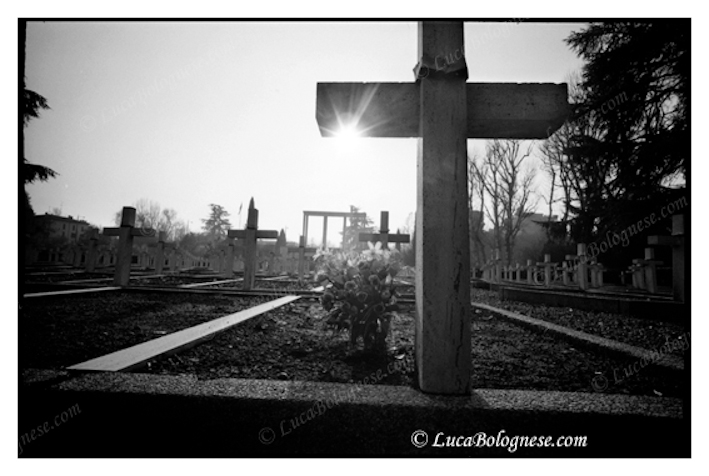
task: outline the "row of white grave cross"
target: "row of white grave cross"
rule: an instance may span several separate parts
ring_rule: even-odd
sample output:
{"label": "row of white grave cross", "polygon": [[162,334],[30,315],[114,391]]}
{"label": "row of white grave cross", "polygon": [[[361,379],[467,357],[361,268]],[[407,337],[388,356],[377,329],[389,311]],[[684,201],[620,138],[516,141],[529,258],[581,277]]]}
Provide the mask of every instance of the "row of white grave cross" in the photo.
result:
{"label": "row of white grave cross", "polygon": [[[221,250],[208,258],[195,256],[186,250],[178,250],[173,244],[165,243],[165,232],[159,232],[154,256],[150,257],[146,248],[138,255],[138,265],[145,268],[154,261],[156,274],[162,274],[165,270],[175,271],[185,266],[192,267],[208,267],[231,278],[235,269],[235,249],[240,247],[243,255],[241,262],[244,274],[243,289],[248,290],[254,287],[257,270],[266,267],[271,274],[277,274],[297,271],[301,280],[312,268],[312,258],[317,250],[311,247],[305,247],[305,238],[301,235],[299,247],[287,247],[285,233],[258,229],[258,213],[252,197],[249,206],[246,230],[229,230],[227,234],[227,251]],[[134,227],[136,210],[131,207],[124,207],[120,228],[104,228],[104,236],[119,236],[114,285],[123,286],[128,284],[133,256],[133,237],[138,236],[155,236],[154,230],[143,228],[138,230]],[[398,247],[403,243],[409,243],[409,235],[388,233],[388,212],[384,211],[381,215],[381,224],[379,233],[360,233],[359,241],[381,241],[385,247],[391,241]],[[89,272],[95,269],[97,239],[95,235],[90,241],[86,259],[86,268]],[[274,250],[265,256],[259,256],[256,243],[258,239],[277,239]],[[235,245],[234,239],[240,239],[241,247]]]}
{"label": "row of white grave cross", "polygon": [[[500,257],[499,250],[495,250],[495,257],[483,266],[483,279],[492,282],[512,281],[520,283],[525,282],[531,285],[540,285],[548,287],[554,284],[577,287],[584,290],[603,286],[605,267],[593,258],[588,258],[586,244],[579,243],[577,247],[577,255],[566,255],[563,263],[552,263],[550,254],[544,254],[544,262],[536,262],[528,259],[526,265],[503,266]],[[524,272],[525,276],[524,281],[522,277]]]}
{"label": "row of white grave cross", "polygon": [[685,242],[684,215],[673,215],[672,220],[672,236],[648,236],[647,244],[651,247],[645,248],[645,259],[635,259],[627,272],[631,274],[633,287],[645,290],[650,293],[657,293],[657,267],[664,263],[655,259],[655,249],[651,246],[667,246],[672,247],[672,279],[673,297],[675,301],[685,302]]}
{"label": "row of white grave cross", "polygon": [[[549,254],[544,255],[544,261],[535,263],[528,259],[526,266],[517,263],[516,266],[503,266],[500,257],[499,250],[495,250],[495,257],[482,267],[482,278],[490,282],[499,283],[506,281],[546,286],[557,285],[578,287],[582,290],[603,287],[605,267],[593,258],[588,258],[586,244],[577,244],[577,255],[566,255],[563,263],[552,263]],[[657,268],[665,263],[655,259],[655,246],[671,246],[673,250],[672,267],[672,277],[673,297],[675,301],[684,302],[685,298],[684,271],[684,215],[674,215],[672,236],[648,236],[648,246],[644,251],[644,259],[634,259],[628,270],[621,273],[621,282],[625,284],[626,275],[630,275],[632,287],[653,294],[658,294],[657,275]]]}

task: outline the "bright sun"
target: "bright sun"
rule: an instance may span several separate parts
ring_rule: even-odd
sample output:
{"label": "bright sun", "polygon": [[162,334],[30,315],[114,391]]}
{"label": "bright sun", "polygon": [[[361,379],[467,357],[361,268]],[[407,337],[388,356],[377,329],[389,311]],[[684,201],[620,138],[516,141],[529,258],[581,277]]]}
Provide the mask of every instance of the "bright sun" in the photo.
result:
{"label": "bright sun", "polygon": [[337,138],[348,142],[359,137],[360,133],[356,126],[351,124],[342,125],[336,134]]}

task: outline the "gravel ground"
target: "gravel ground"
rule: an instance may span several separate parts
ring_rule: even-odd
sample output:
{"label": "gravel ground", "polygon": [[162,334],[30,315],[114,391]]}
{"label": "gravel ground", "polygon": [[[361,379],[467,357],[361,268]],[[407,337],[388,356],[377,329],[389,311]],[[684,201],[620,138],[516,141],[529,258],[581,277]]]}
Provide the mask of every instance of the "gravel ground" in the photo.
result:
{"label": "gravel ground", "polygon": [[[320,305],[311,300],[302,299],[249,320],[217,335],[210,341],[171,357],[153,361],[139,372],[162,374],[192,373],[201,379],[229,377],[322,381],[367,383],[415,386],[414,351],[414,307],[404,306],[393,321],[387,352],[379,355],[369,355],[350,347],[346,333],[336,333],[325,327],[325,314]],[[58,369],[253,306],[268,299],[204,295],[115,292],[104,294],[27,299],[22,302],[20,311],[19,356],[20,368],[41,368]],[[681,396],[686,384],[685,373],[667,371],[649,366],[637,371],[627,372],[634,362],[612,358],[574,347],[567,342],[521,328],[484,313],[474,313],[471,329],[473,388],[523,389],[621,393],[625,394]],[[607,384],[601,388],[593,383],[601,375]]]}
{"label": "gravel ground", "polygon": [[[659,350],[667,340],[685,339],[689,338],[687,331],[683,326],[677,324],[646,320],[624,315],[582,310],[562,307],[550,307],[514,301],[501,300],[496,292],[472,288],[471,292],[472,302],[486,304],[570,328],[650,350]],[[676,349],[673,353],[680,356],[684,352],[680,349]]]}
{"label": "gravel ground", "polygon": [[36,368],[59,369],[134,345],[253,306],[252,300],[245,298],[183,294],[173,295],[145,293],[112,292],[44,298],[34,298],[23,300],[20,305],[19,336],[19,368]]}

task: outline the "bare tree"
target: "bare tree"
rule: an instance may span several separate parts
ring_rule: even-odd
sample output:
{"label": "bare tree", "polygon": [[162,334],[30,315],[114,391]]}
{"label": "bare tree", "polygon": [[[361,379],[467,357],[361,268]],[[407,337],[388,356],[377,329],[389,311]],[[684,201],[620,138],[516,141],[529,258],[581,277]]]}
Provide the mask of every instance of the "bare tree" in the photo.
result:
{"label": "bare tree", "polygon": [[523,167],[525,161],[531,154],[533,146],[529,145],[525,150],[521,150],[521,142],[514,140],[494,140],[487,143],[485,156],[479,162],[474,157],[471,162],[472,180],[478,183],[482,190],[477,193],[481,198],[481,209],[492,224],[495,244],[497,248],[505,251],[507,263],[511,264],[516,238],[526,217],[531,214],[536,204],[532,203],[533,183],[535,174],[533,169]]}
{"label": "bare tree", "polygon": [[[470,216],[469,221],[471,245],[471,258],[476,265],[480,266],[487,262],[486,244],[484,229],[485,190],[483,185],[484,175],[476,165],[479,161],[477,156],[468,157],[468,172],[469,204]],[[476,210],[476,201],[478,206]]]}
{"label": "bare tree", "polygon": [[[597,110],[584,111],[578,110],[557,132],[544,142],[540,149],[545,170],[552,179],[549,201],[549,210],[556,203],[561,202],[563,206],[561,220],[562,225],[571,222],[576,223],[571,231],[572,237],[577,241],[585,241],[591,239],[599,214],[619,197],[620,189],[613,186],[617,175],[611,159],[605,154],[600,154],[590,159],[577,152],[580,148],[579,138],[583,138],[583,147],[592,149],[597,147],[604,134]],[[581,88],[579,75],[575,74],[568,77],[570,103],[583,105],[587,92]],[[561,189],[561,198],[554,200],[555,191]]]}
{"label": "bare tree", "polygon": [[[162,208],[159,203],[145,198],[141,198],[132,205],[136,210],[136,215],[135,226],[138,227],[152,228],[166,233],[167,240],[172,241],[179,240],[186,232],[186,224],[182,221],[177,219],[177,213],[174,209]],[[120,226],[122,211],[117,211],[114,217],[115,224]]]}

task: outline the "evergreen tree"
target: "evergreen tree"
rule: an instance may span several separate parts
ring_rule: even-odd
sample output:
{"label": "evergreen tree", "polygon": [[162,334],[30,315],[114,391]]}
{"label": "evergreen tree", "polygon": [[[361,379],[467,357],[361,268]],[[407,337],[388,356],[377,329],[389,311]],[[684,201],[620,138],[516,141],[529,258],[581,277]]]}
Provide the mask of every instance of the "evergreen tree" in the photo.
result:
{"label": "evergreen tree", "polygon": [[209,218],[205,219],[202,219],[203,225],[203,229],[212,240],[216,241],[226,237],[228,231],[231,227],[231,222],[227,219],[230,215],[221,205],[215,204],[209,204],[211,210]]}

